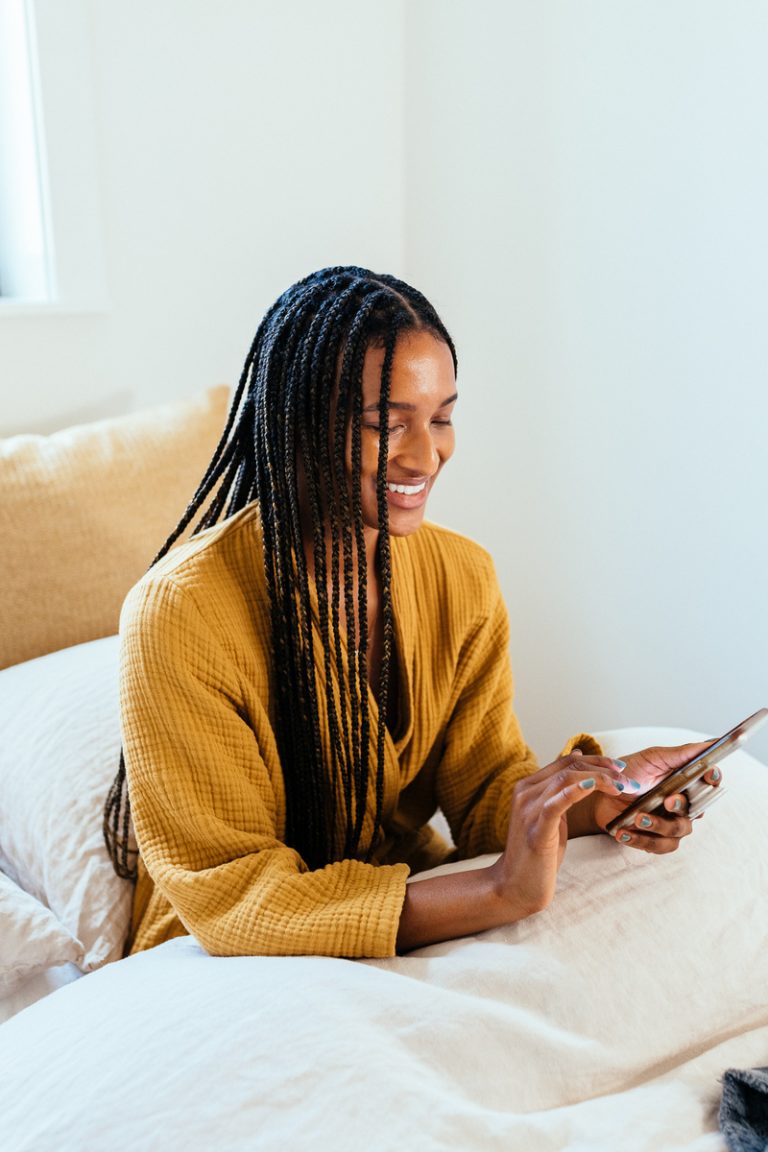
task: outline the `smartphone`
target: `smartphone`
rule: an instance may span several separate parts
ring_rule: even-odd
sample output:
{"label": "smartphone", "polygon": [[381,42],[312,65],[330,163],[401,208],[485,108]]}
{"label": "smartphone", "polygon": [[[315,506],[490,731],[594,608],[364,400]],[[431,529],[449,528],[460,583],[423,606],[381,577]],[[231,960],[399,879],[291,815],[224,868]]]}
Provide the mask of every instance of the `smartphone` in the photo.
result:
{"label": "smartphone", "polygon": [[667,796],[677,793],[685,793],[689,799],[688,816],[692,818],[700,813],[725,790],[721,787],[714,788],[700,779],[705,772],[743,744],[768,718],[768,708],[763,708],[747,718],[709,746],[685,765],[672,771],[649,790],[636,799],[606,826],[606,832],[613,833],[620,829],[633,826],[636,816],[640,813],[659,810],[669,815],[662,805]]}

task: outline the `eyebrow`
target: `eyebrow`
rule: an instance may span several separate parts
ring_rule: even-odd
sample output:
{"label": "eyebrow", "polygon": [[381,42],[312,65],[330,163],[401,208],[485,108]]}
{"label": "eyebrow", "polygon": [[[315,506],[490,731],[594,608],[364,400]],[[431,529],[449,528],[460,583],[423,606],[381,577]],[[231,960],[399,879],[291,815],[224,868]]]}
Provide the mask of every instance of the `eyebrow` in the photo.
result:
{"label": "eyebrow", "polygon": [[[393,409],[411,411],[416,411],[418,407],[414,404],[408,403],[389,402],[388,408]],[[440,404],[438,408],[444,408],[458,399],[458,393],[454,393]],[[380,409],[380,401],[370,405],[362,409],[363,412],[378,412]]]}

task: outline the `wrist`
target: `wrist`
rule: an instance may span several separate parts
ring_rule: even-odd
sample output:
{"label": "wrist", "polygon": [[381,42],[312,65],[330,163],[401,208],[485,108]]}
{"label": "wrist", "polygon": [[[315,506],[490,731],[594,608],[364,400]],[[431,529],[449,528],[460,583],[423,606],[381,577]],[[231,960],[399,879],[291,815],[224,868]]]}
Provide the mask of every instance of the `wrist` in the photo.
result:
{"label": "wrist", "polygon": [[496,862],[487,868],[490,898],[492,903],[494,926],[500,926],[515,923],[541,910],[545,905],[538,901],[524,902],[521,898],[519,884],[509,878],[505,864],[505,856],[503,853]]}

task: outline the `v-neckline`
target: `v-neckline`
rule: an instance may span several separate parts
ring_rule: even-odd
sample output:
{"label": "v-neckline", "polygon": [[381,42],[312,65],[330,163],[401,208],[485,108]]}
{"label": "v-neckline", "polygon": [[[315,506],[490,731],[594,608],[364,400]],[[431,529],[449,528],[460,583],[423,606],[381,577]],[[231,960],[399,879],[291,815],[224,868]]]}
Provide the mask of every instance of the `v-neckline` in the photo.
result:
{"label": "v-neckline", "polygon": [[[397,692],[396,731],[392,732],[386,720],[384,726],[385,740],[396,759],[410,738],[413,724],[412,691],[412,632],[404,624],[406,617],[409,622],[413,619],[414,610],[410,560],[406,548],[394,537],[390,537],[392,617],[394,640],[394,655],[396,662],[396,688]],[[313,625],[319,633],[320,626],[316,584],[313,576],[309,576],[310,604]],[[371,685],[367,682],[368,702],[372,720],[378,726],[379,704]],[[347,652],[347,635],[345,630],[341,630],[340,635],[343,648]]]}

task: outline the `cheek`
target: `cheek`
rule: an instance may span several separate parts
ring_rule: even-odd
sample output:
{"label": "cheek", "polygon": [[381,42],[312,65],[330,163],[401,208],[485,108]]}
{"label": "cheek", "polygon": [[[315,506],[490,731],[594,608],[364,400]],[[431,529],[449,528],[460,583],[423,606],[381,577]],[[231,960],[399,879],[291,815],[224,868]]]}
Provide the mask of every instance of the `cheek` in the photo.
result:
{"label": "cheek", "polygon": [[[363,430],[361,437],[361,476],[371,475],[376,476],[378,467],[379,437]],[[345,447],[345,466],[348,476],[352,471],[352,441],[351,432],[348,432]]]}
{"label": "cheek", "polygon": [[445,432],[441,443],[437,446],[442,465],[450,459],[454,452],[455,448],[455,430],[451,428]]}

